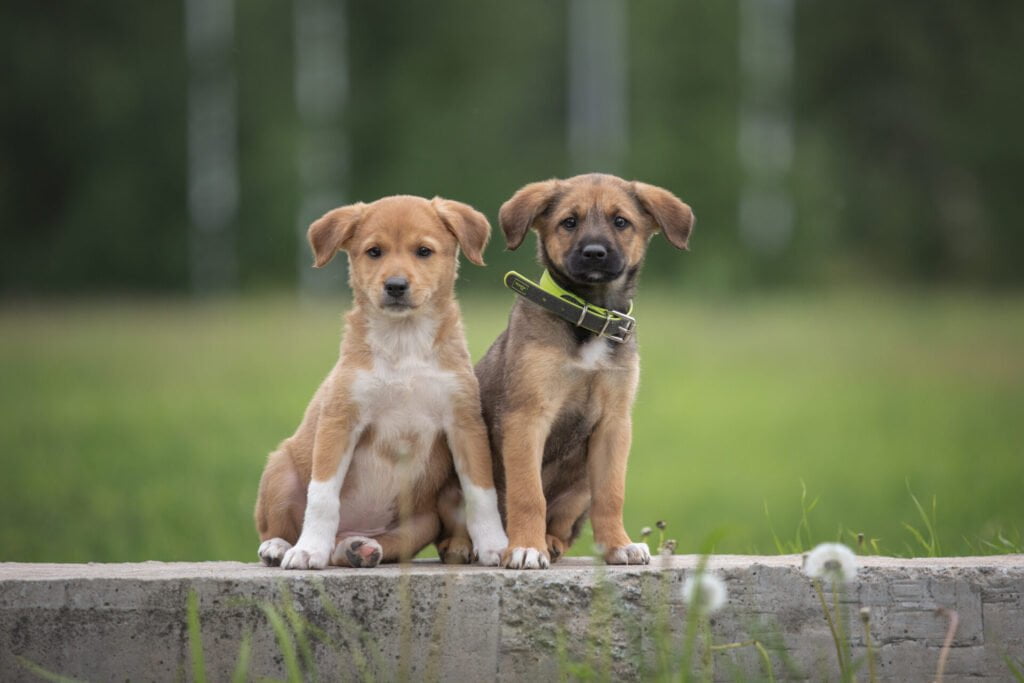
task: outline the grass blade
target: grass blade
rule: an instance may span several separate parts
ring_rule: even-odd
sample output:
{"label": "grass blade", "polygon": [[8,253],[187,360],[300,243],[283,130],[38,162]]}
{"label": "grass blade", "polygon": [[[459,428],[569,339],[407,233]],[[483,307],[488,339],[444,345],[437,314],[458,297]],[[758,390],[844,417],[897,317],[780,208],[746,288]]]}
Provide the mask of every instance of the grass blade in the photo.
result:
{"label": "grass blade", "polygon": [[937,497],[933,495],[932,502],[932,514],[930,518],[927,513],[911,489],[908,479],[906,483],[907,490],[914,504],[927,532],[929,537],[927,542],[921,533],[904,522],[904,527],[911,531],[930,557],[938,557],[941,553],[941,548],[936,535],[935,525],[937,518]]}
{"label": "grass blade", "polygon": [[1018,683],[1024,683],[1024,666],[1022,666],[1008,655],[1004,655],[1004,660],[1014,680]]}
{"label": "grass blade", "polygon": [[22,656],[16,656],[17,661],[26,669],[43,680],[50,681],[54,683],[81,683],[79,680],[49,671],[36,663]]}
{"label": "grass blade", "polygon": [[782,555],[787,554],[784,545],[774,529],[769,511],[767,500],[763,501],[765,515],[768,522],[769,528],[771,534],[778,554]]}
{"label": "grass blade", "polygon": [[316,666],[307,632],[311,630],[309,624],[297,611],[290,592],[282,586],[282,608],[293,633],[298,647],[298,652],[301,657],[301,662],[304,666],[307,673],[307,678],[315,683],[317,679],[316,674]]}
{"label": "grass blade", "polygon": [[190,654],[192,664],[193,680],[197,683],[206,683],[206,676],[205,665],[198,605],[199,601],[196,589],[190,589],[187,601],[187,626]]}
{"label": "grass blade", "polygon": [[295,646],[287,626],[284,620],[274,606],[269,604],[265,604],[261,607],[275,633],[284,661],[288,679],[291,683],[302,683],[303,679],[296,654]]}
{"label": "grass blade", "polygon": [[232,683],[245,683],[248,679],[248,675],[251,663],[252,634],[250,630],[246,630],[243,636],[235,666],[232,676]]}

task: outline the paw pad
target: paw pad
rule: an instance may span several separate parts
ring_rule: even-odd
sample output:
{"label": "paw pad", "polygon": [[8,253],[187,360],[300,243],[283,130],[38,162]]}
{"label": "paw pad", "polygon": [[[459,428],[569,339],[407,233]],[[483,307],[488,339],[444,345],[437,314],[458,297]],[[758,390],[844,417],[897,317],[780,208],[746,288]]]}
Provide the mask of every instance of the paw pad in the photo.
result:
{"label": "paw pad", "polygon": [[368,538],[356,537],[343,540],[339,545],[339,549],[343,551],[348,564],[354,568],[372,568],[380,564],[382,557],[382,549],[378,542]]}

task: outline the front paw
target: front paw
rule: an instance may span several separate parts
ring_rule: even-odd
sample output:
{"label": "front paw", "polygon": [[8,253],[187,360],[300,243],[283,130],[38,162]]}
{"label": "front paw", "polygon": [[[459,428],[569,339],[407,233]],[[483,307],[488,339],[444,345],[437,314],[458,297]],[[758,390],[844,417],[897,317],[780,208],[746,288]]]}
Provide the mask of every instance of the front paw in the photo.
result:
{"label": "front paw", "polygon": [[297,545],[287,550],[281,561],[281,567],[285,569],[321,569],[328,566],[330,557],[330,546],[319,547],[309,543],[305,543],[300,539]]}
{"label": "front paw", "polygon": [[485,566],[497,566],[501,564],[503,555],[506,549],[506,545],[496,545],[488,548],[479,548],[474,551],[474,555],[478,564]]}
{"label": "front paw", "polygon": [[443,563],[448,564],[469,564],[473,556],[473,547],[471,542],[468,538],[460,537],[456,538],[455,537],[442,540],[437,545],[438,554]]}
{"label": "front paw", "polygon": [[558,561],[565,552],[568,546],[569,545],[557,537],[549,534],[546,537],[547,545],[547,549],[552,562],[553,563]]}
{"label": "front paw", "polygon": [[651,559],[650,552],[647,543],[632,543],[624,546],[614,547],[605,552],[604,558],[607,564],[620,565],[630,565],[649,564]]}
{"label": "front paw", "polygon": [[282,538],[275,537],[265,541],[259,546],[258,553],[262,563],[267,566],[275,566],[280,565],[285,554],[293,546]]}
{"label": "front paw", "polygon": [[502,564],[505,568],[514,569],[545,569],[549,567],[550,563],[549,558],[546,551],[531,547],[510,547],[504,550],[502,558]]}
{"label": "front paw", "polygon": [[497,566],[501,564],[503,556],[508,546],[508,540],[504,532],[500,532],[488,534],[477,543],[474,544],[474,556],[479,564],[485,566]]}

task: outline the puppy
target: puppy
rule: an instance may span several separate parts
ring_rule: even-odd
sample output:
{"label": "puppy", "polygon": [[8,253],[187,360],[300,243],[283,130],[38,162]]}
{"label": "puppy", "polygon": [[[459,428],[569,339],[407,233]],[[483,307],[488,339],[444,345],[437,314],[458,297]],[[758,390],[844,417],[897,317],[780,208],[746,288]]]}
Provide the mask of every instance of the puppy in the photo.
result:
{"label": "puppy", "polygon": [[686,249],[694,218],[691,208],[665,189],[608,175],[593,174],[526,185],[501,207],[499,218],[509,249],[517,249],[531,227],[538,233],[538,260],[547,269],[539,288],[512,272],[505,283],[524,296],[516,299],[507,326],[476,367],[492,449],[499,502],[510,542],[502,561],[509,568],[544,568],[570,548],[589,512],[596,542],[608,564],[641,564],[651,560],[647,544],[631,542],[622,522],[627,457],[631,440],[631,410],[640,371],[630,309],[638,276],[650,238],[660,231],[677,249]]}
{"label": "puppy", "polygon": [[[339,250],[347,251],[354,306],[348,314],[338,362],[316,392],[297,431],[270,454],[260,484],[254,519],[260,536],[259,556],[264,563],[291,569],[323,568],[329,564],[363,567],[410,558],[440,535],[439,550],[446,561],[469,561],[472,549],[482,564],[497,565],[507,542],[498,513],[485,424],[482,420],[479,393],[453,292],[459,247],[468,259],[479,266],[491,228],[486,218],[468,205],[444,199],[396,196],[334,209],[312,224],[307,234],[319,268],[327,264]],[[466,524],[460,524],[458,487],[451,475],[453,464],[466,501]]]}

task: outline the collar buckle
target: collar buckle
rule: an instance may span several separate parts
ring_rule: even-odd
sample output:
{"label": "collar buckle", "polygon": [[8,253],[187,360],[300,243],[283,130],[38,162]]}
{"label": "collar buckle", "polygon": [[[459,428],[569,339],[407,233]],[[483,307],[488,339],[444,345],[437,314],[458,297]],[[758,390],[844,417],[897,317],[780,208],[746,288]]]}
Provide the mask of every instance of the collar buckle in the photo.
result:
{"label": "collar buckle", "polygon": [[[581,328],[588,312],[589,304],[585,302],[581,311],[579,318],[574,325]],[[607,327],[607,321],[606,324]]]}
{"label": "collar buckle", "polygon": [[[623,343],[629,340],[635,330],[636,322],[635,318],[626,313],[612,310],[606,319],[605,325],[599,334],[599,336],[605,337],[617,343]],[[618,317],[617,328],[617,334],[613,333],[608,333],[607,329],[612,320],[613,315]]]}

